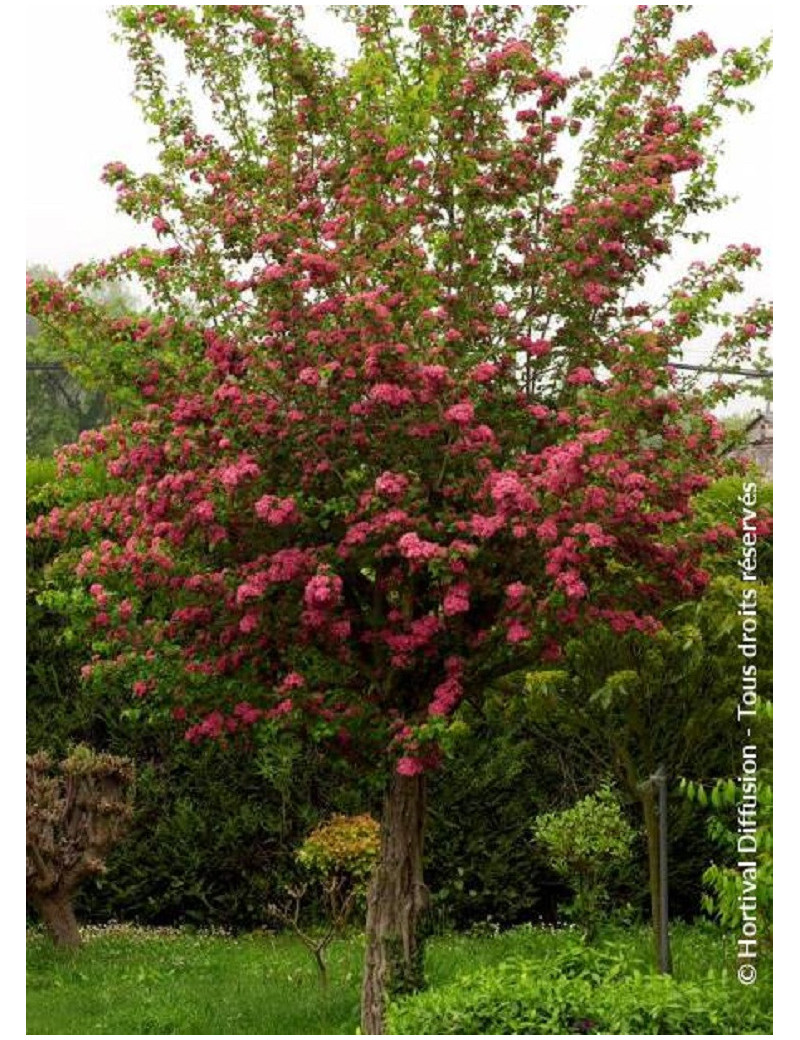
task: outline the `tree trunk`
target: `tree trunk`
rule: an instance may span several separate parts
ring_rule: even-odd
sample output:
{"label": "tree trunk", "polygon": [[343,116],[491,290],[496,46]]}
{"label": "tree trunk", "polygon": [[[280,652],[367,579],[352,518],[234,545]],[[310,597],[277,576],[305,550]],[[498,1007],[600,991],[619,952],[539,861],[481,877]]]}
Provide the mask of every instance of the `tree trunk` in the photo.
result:
{"label": "tree trunk", "polygon": [[362,995],[362,1034],[379,1035],[383,1034],[387,997],[418,990],[423,984],[423,944],[417,933],[420,914],[428,901],[423,879],[423,841],[425,810],[425,782],[422,776],[407,777],[394,775],[385,801],[381,831],[381,850],[380,859],[369,888],[367,907],[365,968]]}
{"label": "tree trunk", "polygon": [[[656,962],[660,966],[660,954],[662,939],[668,923],[662,919],[661,885],[660,876],[659,824],[655,792],[649,783],[641,792],[641,797],[647,843],[649,884]],[[671,956],[668,951],[667,973],[671,972]],[[668,938],[666,948],[669,952]]]}
{"label": "tree trunk", "polygon": [[64,948],[77,948],[81,942],[79,931],[70,896],[57,890],[50,893],[36,896],[33,902],[49,935],[56,946]]}

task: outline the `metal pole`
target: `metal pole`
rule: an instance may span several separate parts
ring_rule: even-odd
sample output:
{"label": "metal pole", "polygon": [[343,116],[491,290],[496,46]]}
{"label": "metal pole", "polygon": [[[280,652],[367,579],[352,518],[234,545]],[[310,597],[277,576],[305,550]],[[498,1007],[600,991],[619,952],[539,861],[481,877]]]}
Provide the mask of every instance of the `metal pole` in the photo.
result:
{"label": "metal pole", "polygon": [[661,926],[659,930],[659,971],[663,974],[671,974],[671,962],[669,938],[669,914],[667,830],[667,777],[663,764],[651,779],[658,785],[659,808],[658,812],[659,824],[659,878]]}

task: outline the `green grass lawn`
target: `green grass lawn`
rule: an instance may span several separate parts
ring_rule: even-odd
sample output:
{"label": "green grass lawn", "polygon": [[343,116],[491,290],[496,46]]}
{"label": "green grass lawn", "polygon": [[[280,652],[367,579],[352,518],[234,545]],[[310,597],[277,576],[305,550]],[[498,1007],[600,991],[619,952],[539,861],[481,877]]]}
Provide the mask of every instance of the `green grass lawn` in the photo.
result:
{"label": "green grass lawn", "polygon": [[[294,936],[258,934],[239,937],[119,927],[86,931],[84,947],[74,953],[55,951],[43,934],[31,932],[28,939],[28,1034],[355,1034],[358,1024],[363,941],[358,937],[334,942],[329,952],[329,986],[321,989],[312,959]],[[432,988],[512,957],[548,958],[564,944],[563,934],[549,929],[523,928],[493,936],[443,936],[429,941],[425,969]],[[710,928],[677,926],[672,936],[676,978],[698,979],[735,969],[735,941]],[[650,935],[643,929],[628,929],[610,934],[605,941],[624,946],[632,968],[647,967]]]}

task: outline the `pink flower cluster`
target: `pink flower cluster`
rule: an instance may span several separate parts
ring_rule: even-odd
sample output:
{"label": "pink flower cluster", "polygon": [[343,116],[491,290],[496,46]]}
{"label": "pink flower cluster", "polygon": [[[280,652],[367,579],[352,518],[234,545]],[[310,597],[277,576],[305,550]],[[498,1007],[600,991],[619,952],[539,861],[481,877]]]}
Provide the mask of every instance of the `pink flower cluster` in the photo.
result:
{"label": "pink flower cluster", "polygon": [[284,524],[298,522],[299,514],[294,497],[282,498],[271,495],[265,495],[256,502],[255,510],[258,517],[270,526],[279,526]]}
{"label": "pink flower cluster", "polygon": [[508,606],[513,609],[519,607],[524,601],[530,592],[530,588],[522,582],[515,582],[506,586],[506,598]]}
{"label": "pink flower cluster", "polygon": [[588,589],[585,583],[581,578],[577,570],[570,568],[559,573],[555,580],[555,584],[565,592],[568,598],[578,600],[586,597],[588,593]]}
{"label": "pink flower cluster", "polygon": [[579,367],[572,370],[567,376],[566,382],[572,385],[586,385],[591,384],[594,380],[594,376],[590,369],[583,367]]}
{"label": "pink flower cluster", "polygon": [[236,591],[236,603],[241,604],[249,600],[263,597],[271,585],[293,581],[307,570],[310,562],[308,552],[295,548],[279,550],[269,557],[270,565],[266,570],[254,571],[248,574],[246,580],[239,585]]}
{"label": "pink flower cluster", "polygon": [[531,630],[517,618],[513,618],[509,623],[507,627],[506,636],[507,642],[511,644],[522,642],[530,638],[531,634]]}
{"label": "pink flower cluster", "polygon": [[219,470],[219,479],[228,491],[232,491],[248,477],[257,477],[260,472],[259,466],[251,456],[243,454],[236,462],[224,467]]}
{"label": "pink flower cluster", "polygon": [[305,605],[310,609],[316,611],[328,611],[340,603],[343,585],[342,580],[338,575],[321,573],[313,576],[305,586],[303,598]]}
{"label": "pink flower cluster", "polygon": [[428,561],[441,557],[444,552],[441,546],[429,541],[422,539],[414,532],[410,532],[401,536],[397,543],[400,552],[407,559],[415,561]]}
{"label": "pink flower cluster", "polygon": [[471,402],[464,402],[453,405],[445,411],[445,418],[449,421],[461,425],[467,425],[473,421],[475,413],[474,408]]}
{"label": "pink flower cluster", "polygon": [[445,716],[450,715],[463,696],[463,688],[457,676],[451,675],[435,688],[433,699],[427,711],[431,715]]}
{"label": "pink flower cluster", "polygon": [[[406,630],[398,632],[387,630],[381,633],[383,641],[392,652],[391,661],[394,668],[408,668],[412,662],[411,655],[416,651],[428,648],[442,628],[441,620],[433,614],[429,614],[409,622]],[[396,618],[389,618],[396,621]]]}
{"label": "pink flower cluster", "polygon": [[401,474],[385,471],[375,481],[375,489],[377,493],[388,498],[398,498],[406,491],[409,485],[409,481],[407,477]]}
{"label": "pink flower cluster", "polygon": [[470,521],[470,528],[472,532],[476,537],[484,539],[490,538],[505,526],[505,518],[499,515],[491,516],[487,516],[479,514],[474,514]]}
{"label": "pink flower cluster", "polygon": [[446,593],[443,602],[443,611],[446,616],[452,616],[469,612],[470,607],[469,590],[469,585],[465,582],[458,582],[450,587]]}
{"label": "pink flower cluster", "polygon": [[414,398],[413,392],[408,388],[389,383],[378,383],[370,388],[369,396],[372,401],[394,407],[401,407],[412,402]]}
{"label": "pink flower cluster", "polygon": [[203,524],[207,524],[213,522],[215,515],[214,503],[206,499],[197,503],[194,508],[193,512],[198,521]]}
{"label": "pink flower cluster", "polygon": [[513,471],[502,471],[491,474],[488,481],[490,495],[498,510],[507,514],[513,512],[528,513],[533,510],[535,503],[533,497],[521,479],[519,474]]}
{"label": "pink flower cluster", "polygon": [[486,383],[491,382],[500,370],[500,368],[497,364],[490,362],[481,362],[473,368],[470,374],[472,379],[478,383]]}

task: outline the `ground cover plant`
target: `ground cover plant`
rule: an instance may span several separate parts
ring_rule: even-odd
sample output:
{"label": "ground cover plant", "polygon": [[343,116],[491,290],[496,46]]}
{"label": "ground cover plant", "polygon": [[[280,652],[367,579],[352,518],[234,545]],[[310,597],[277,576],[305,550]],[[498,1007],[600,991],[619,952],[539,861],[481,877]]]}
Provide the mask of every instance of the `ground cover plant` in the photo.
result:
{"label": "ground cover plant", "polygon": [[[630,647],[659,639],[669,612],[700,600],[709,585],[708,547],[731,545],[731,525],[696,523],[693,497],[726,469],[712,406],[736,392],[736,380],[705,385],[679,378],[671,364],[704,329],[714,336],[713,363],[723,369],[759,363],[772,325],[769,305],[735,300],[759,250],[746,242],[693,265],[662,293],[646,293],[647,276],[724,201],[716,190],[716,135],[727,109],[748,107],[743,91],[769,66],[765,45],[717,53],[706,33],[680,36],[680,7],[640,5],[610,67],[598,74],[559,67],[573,8],[438,5],[397,10],[374,5],[338,9],[359,40],[359,57],[346,63],[308,39],[294,7],[121,6],[116,18],[134,68],[137,99],[157,141],[157,169],[139,175],[117,160],[105,167],[122,211],[152,227],[160,243],[76,268],[65,281],[31,278],[27,306],[68,362],[96,366],[103,385],[113,386],[114,420],[58,453],[59,504],[30,523],[29,535],[52,558],[38,604],[67,618],[72,640],[87,650],[84,678],[106,697],[125,689],[143,723],[170,724],[191,744],[218,741],[255,756],[288,733],[385,791],[379,860],[368,893],[361,1028],[381,1034],[389,1001],[421,986],[424,951],[419,927],[428,903],[423,871],[428,779],[454,751],[459,714],[467,704],[480,711],[501,685],[508,702],[527,702],[525,675],[581,661],[576,639]],[[137,278],[153,304],[147,315],[115,315],[95,302],[97,286]],[[180,56],[181,74],[204,89],[212,114],[196,111],[163,62],[163,47]],[[647,698],[636,677],[605,692],[645,712]],[[652,913],[661,929],[654,848],[649,842]],[[578,164],[564,162],[572,137],[578,145]],[[684,88],[698,78],[706,84],[698,99]]]}

